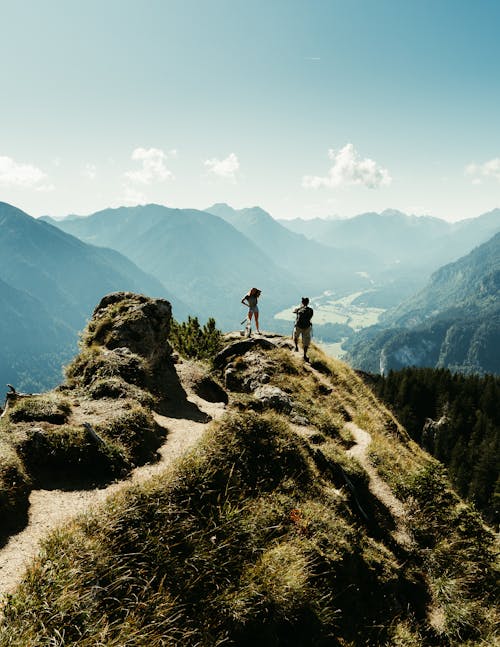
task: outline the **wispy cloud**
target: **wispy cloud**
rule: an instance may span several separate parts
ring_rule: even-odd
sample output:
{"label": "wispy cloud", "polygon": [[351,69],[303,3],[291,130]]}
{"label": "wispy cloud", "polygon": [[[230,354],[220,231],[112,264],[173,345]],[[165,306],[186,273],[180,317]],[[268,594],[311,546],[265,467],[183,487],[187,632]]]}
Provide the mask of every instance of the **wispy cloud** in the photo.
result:
{"label": "wispy cloud", "polygon": [[20,163],[7,156],[0,156],[0,185],[5,186],[16,186],[28,188],[39,188],[42,182],[47,179],[47,174],[37,167],[33,165],[25,163]]}
{"label": "wispy cloud", "polygon": [[140,163],[140,169],[128,171],[124,175],[131,182],[149,185],[156,182],[163,182],[174,177],[173,173],[166,167],[166,163],[167,159],[175,157],[178,152],[174,150],[167,153],[161,149],[153,148],[146,149],[144,148],[136,148],[131,155],[131,159]]}
{"label": "wispy cloud", "polygon": [[465,175],[472,177],[472,184],[481,184],[483,178],[492,177],[500,182],[500,158],[494,158],[481,164],[471,163],[465,169]]}
{"label": "wispy cloud", "polygon": [[230,153],[225,159],[221,160],[217,158],[213,158],[205,161],[204,164],[207,168],[209,174],[234,181],[235,181],[240,167],[240,164],[238,158],[235,153]]}
{"label": "wispy cloud", "polygon": [[39,192],[45,193],[49,193],[55,191],[55,185],[51,183],[49,184],[43,184],[35,187],[35,190]]}
{"label": "wispy cloud", "polygon": [[322,187],[332,188],[355,185],[363,185],[368,188],[374,189],[383,186],[389,185],[392,181],[389,171],[377,164],[374,160],[367,158],[361,158],[352,143],[348,143],[337,152],[331,148],[328,152],[328,157],[333,163],[325,176],[315,176],[307,175],[302,178],[302,187],[316,189]]}
{"label": "wispy cloud", "polygon": [[84,177],[92,181],[96,178],[97,174],[97,167],[95,164],[87,163],[82,170],[81,173]]}

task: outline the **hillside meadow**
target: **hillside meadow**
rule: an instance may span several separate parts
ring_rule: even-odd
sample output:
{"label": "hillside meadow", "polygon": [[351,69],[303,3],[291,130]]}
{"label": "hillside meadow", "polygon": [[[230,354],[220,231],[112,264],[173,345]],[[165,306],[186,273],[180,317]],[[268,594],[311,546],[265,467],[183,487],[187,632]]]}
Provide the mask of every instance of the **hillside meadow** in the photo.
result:
{"label": "hillside meadow", "polygon": [[[410,439],[405,430],[349,367],[313,348],[309,366],[291,351],[289,340],[278,335],[246,340],[225,335],[222,350],[206,360],[182,360],[177,369],[197,365],[198,384],[216,383],[229,395],[224,417],[207,425],[201,442],[160,475],[143,484],[127,488],[50,535],[16,591],[6,598],[0,628],[0,646],[249,645],[422,645],[491,645],[496,641],[495,537],[476,513],[451,490],[443,467]],[[162,373],[157,349],[149,349],[148,363],[132,332],[147,324],[151,342],[164,344],[164,320],[154,315],[161,300],[139,301],[127,294],[96,307],[80,356],[74,362],[62,394],[39,396],[42,403],[14,407],[2,420],[2,460],[26,474],[26,484],[35,477],[14,440],[27,417],[44,426],[68,423],[46,420],[55,412],[67,421],[89,399],[108,407],[128,389],[128,400],[134,388],[151,396],[140,404],[146,412],[174,405],[173,372]],[[113,442],[116,459],[130,459],[126,424]],[[8,494],[13,486],[3,477],[2,492]],[[122,351],[125,339],[131,345],[128,356]]]}

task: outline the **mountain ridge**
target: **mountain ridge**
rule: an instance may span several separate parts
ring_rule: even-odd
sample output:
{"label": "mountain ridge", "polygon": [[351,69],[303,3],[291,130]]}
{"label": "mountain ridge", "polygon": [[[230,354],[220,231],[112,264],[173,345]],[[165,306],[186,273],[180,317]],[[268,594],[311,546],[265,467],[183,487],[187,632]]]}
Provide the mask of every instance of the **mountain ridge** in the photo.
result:
{"label": "mountain ridge", "polygon": [[[9,299],[9,307],[4,300],[4,327],[9,330],[9,347],[19,349],[13,353],[6,344],[0,350],[0,381],[14,383],[19,388],[32,389],[53,384],[60,379],[60,366],[75,351],[78,333],[84,327],[90,307],[104,293],[127,288],[160,296],[171,296],[161,283],[114,250],[91,246],[44,221],[33,218],[21,210],[6,203],[0,201],[0,278],[3,282],[4,299]],[[29,301],[32,321],[20,320],[18,312],[26,312]],[[172,296],[172,301],[179,304],[179,314],[185,312],[181,302]],[[37,377],[32,381],[29,375],[29,365]],[[43,376],[44,362],[48,367],[45,382]],[[50,338],[51,344],[49,349],[46,343]]]}
{"label": "mountain ridge", "polygon": [[[149,480],[123,489],[98,507],[50,535],[20,585],[6,597],[0,618],[0,647],[50,644],[64,631],[64,640],[83,645],[154,644],[221,644],[313,647],[321,645],[416,645],[423,647],[493,644],[496,618],[495,538],[476,513],[451,490],[443,468],[411,440],[404,429],[353,370],[312,346],[310,366],[294,353],[290,340],[277,335],[242,340],[238,333],[224,336],[225,346],[206,363],[174,360],[168,341],[171,316],[168,301],[126,293],[108,295],[98,304],[83,336],[81,350],[68,369],[66,382],[50,394],[12,398],[0,422],[0,491],[0,507],[27,516],[26,503],[32,483],[46,487],[66,478],[65,488],[74,487],[92,470],[88,490],[129,473],[134,465],[156,460],[165,432],[156,413],[160,407],[170,428],[194,431],[193,421],[203,425],[202,438],[175,463]],[[224,414],[209,424],[196,403],[217,393],[228,396]],[[48,457],[59,469],[49,470],[39,456]],[[76,468],[61,470],[68,462]]]}
{"label": "mountain ridge", "polygon": [[[113,246],[160,280],[168,283],[172,291],[189,306],[191,314],[203,317],[214,316],[223,327],[232,328],[241,317],[240,299],[254,284],[262,290],[264,299],[269,299],[278,309],[292,303],[296,297],[292,278],[249,239],[219,217],[200,210],[190,209],[173,209],[159,205],[152,204],[142,207],[126,207],[98,212],[80,220],[60,221],[56,225],[89,242],[99,240],[99,244]],[[233,303],[229,310],[226,303]]]}
{"label": "mountain ridge", "polygon": [[445,367],[458,371],[500,374],[500,354],[498,350],[500,338],[500,304],[498,297],[500,286],[500,232],[462,258],[443,267],[433,274],[426,288],[396,308],[387,312],[376,327],[363,331],[345,344],[349,357],[356,367],[385,374],[390,370],[411,366]]}

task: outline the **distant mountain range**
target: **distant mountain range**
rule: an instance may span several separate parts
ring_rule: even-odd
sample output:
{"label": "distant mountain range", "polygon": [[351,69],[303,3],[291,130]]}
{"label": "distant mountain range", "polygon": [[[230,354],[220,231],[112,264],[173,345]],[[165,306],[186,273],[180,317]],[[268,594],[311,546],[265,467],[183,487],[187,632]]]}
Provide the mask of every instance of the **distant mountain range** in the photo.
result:
{"label": "distant mountain range", "polygon": [[[182,320],[189,314],[205,319],[212,315],[223,330],[235,330],[246,313],[239,300],[252,285],[261,288],[261,327],[288,334],[291,322],[273,319],[274,314],[299,302],[300,296],[360,294],[352,302],[357,306],[396,307],[382,319],[379,326],[365,330],[348,345],[353,361],[374,371],[391,366],[403,351],[392,352],[397,334],[415,335],[415,326],[432,327],[434,338],[450,328],[451,309],[460,308],[461,333],[470,339],[474,328],[470,315],[484,310],[484,303],[455,304],[466,288],[455,278],[442,286],[440,300],[434,294],[441,279],[433,278],[432,289],[401,304],[407,297],[423,286],[432,269],[441,266],[439,260],[461,255],[500,230],[500,209],[471,220],[453,224],[431,218],[416,218],[392,211],[379,214],[363,214],[350,220],[277,222],[260,207],[236,210],[225,204],[216,204],[205,211],[169,208],[155,204],[104,210],[86,217],[72,215],[58,221],[45,217],[37,220],[9,204],[0,203],[0,304],[2,308],[3,343],[0,347],[0,382],[16,383],[19,388],[47,388],[59,379],[60,364],[73,354],[78,333],[103,294],[123,289],[170,299],[175,319]],[[351,333],[347,324],[315,324],[317,339],[338,341]],[[470,359],[455,358],[453,366],[468,366],[486,370],[484,362]],[[456,326],[447,335],[447,345],[458,334]],[[478,276],[469,274],[473,294]],[[433,357],[422,355],[422,361],[438,362]],[[447,312],[433,323],[434,314]],[[477,260],[477,272],[482,272],[481,262]],[[478,348],[477,334],[471,343]],[[415,348],[408,342],[403,348]]]}
{"label": "distant mountain range", "polygon": [[374,282],[374,289],[370,297],[371,305],[382,307],[392,307],[424,286],[433,272],[443,265],[456,260],[487,240],[500,230],[500,209],[495,209],[478,217],[451,223],[437,218],[410,216],[395,210],[387,210],[381,213],[366,213],[347,219],[320,219],[304,220],[300,219],[279,221],[284,226],[313,240],[358,254],[360,249],[379,257],[380,262],[376,272],[372,271],[370,275]]}
{"label": "distant mountain range", "polygon": [[405,366],[445,367],[457,371],[476,373],[500,373],[500,232],[488,241],[457,261],[443,267],[434,273],[428,285],[421,292],[387,313],[379,325],[364,330],[348,341],[346,346],[351,364],[364,370],[386,374],[392,369],[396,370]]}
{"label": "distant mountain range", "polygon": [[[84,217],[72,217],[54,223],[63,230],[89,243],[112,247],[125,255],[163,283],[188,305],[190,313],[205,318],[213,315],[222,328],[236,329],[245,312],[240,302],[244,294],[253,286],[262,289],[263,316],[268,316],[298,299],[294,278],[259,246],[223,219],[207,212],[190,209],[172,209],[154,204],[144,206],[109,209]],[[178,316],[174,306],[174,317]]]}
{"label": "distant mountain range", "polygon": [[500,228],[500,209],[495,209],[478,217],[451,223],[437,218],[426,216],[410,216],[396,210],[387,210],[381,213],[369,212],[347,219],[319,219],[305,220],[299,219],[278,221],[292,231],[300,233],[312,240],[340,248],[362,248],[383,258],[388,265],[397,264],[408,266],[420,266],[431,263],[437,268],[466,254],[472,249],[491,238]]}
{"label": "distant mountain range", "polygon": [[[0,292],[2,341],[0,348],[0,384],[11,383],[21,388],[35,389],[60,380],[60,359],[70,358],[75,352],[78,331],[82,329],[96,304],[105,293],[127,290],[175,299],[160,282],[137,267],[129,260],[114,250],[100,248],[89,245],[42,220],[38,220],[10,205],[0,202]],[[31,367],[32,375],[26,373],[25,367]],[[47,369],[47,361],[53,368]]]}
{"label": "distant mountain range", "polygon": [[252,241],[278,265],[288,271],[304,292],[320,293],[326,289],[335,289],[342,293],[371,287],[367,275],[376,274],[381,264],[380,258],[373,252],[357,247],[347,250],[334,244],[328,245],[309,239],[301,233],[295,233],[276,220],[268,213],[259,207],[236,210],[224,203],[211,206],[206,211],[223,219]]}

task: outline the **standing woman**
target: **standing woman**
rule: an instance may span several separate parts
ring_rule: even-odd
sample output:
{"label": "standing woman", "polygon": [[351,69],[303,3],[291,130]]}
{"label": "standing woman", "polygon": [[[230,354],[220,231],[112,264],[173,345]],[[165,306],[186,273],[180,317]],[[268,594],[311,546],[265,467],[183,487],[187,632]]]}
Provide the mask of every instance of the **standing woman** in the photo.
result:
{"label": "standing woman", "polygon": [[246,326],[246,332],[249,337],[251,333],[251,321],[253,316],[255,317],[255,321],[257,333],[260,334],[259,325],[259,318],[258,299],[261,294],[261,290],[256,288],[252,288],[243,298],[241,302],[244,305],[248,306],[248,320]]}

